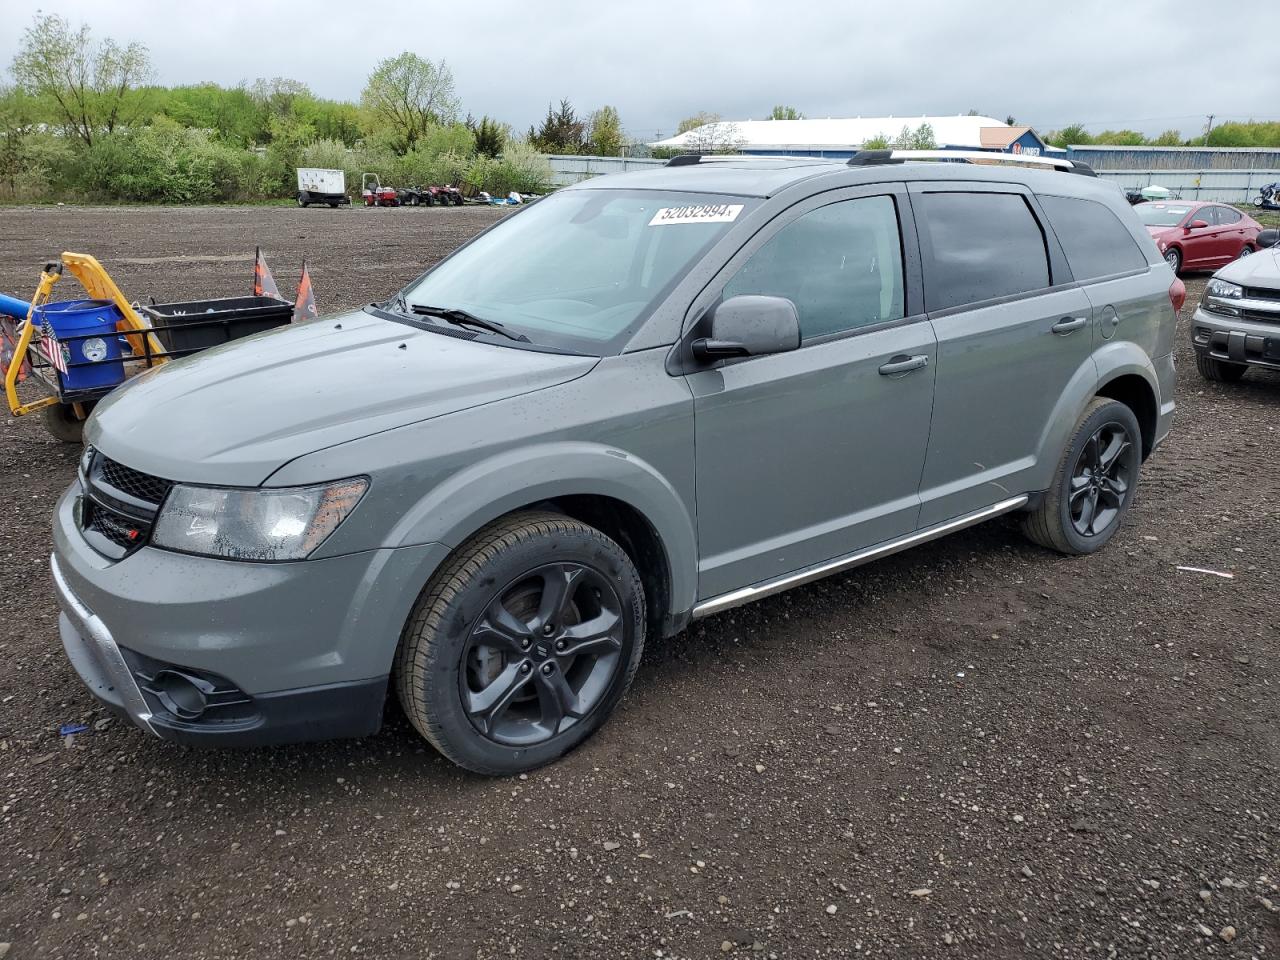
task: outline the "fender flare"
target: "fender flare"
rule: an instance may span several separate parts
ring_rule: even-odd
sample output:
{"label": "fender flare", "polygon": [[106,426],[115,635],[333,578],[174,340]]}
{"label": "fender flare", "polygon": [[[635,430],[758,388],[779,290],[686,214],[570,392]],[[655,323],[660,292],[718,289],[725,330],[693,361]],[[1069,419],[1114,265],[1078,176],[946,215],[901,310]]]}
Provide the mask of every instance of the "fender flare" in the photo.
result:
{"label": "fender flare", "polygon": [[453,549],[486,524],[520,508],[558,497],[592,495],[612,498],[633,508],[653,527],[664,552],[670,577],[670,609],[664,614],[678,614],[691,609],[697,597],[697,541],[693,516],[676,489],[650,463],[616,448],[589,442],[563,441],[505,451],[470,465],[435,485],[405,514],[388,535],[386,546],[396,547],[436,542]]}

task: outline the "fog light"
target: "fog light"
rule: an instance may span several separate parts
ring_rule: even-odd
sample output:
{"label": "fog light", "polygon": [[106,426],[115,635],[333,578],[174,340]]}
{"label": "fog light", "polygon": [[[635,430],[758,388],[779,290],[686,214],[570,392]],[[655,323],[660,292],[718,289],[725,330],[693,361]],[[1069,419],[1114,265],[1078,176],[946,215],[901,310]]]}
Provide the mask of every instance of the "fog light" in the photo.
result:
{"label": "fog light", "polygon": [[155,678],[153,689],[164,708],[182,720],[193,721],[199,718],[207,708],[206,690],[202,689],[204,685],[197,679],[173,670],[162,670]]}

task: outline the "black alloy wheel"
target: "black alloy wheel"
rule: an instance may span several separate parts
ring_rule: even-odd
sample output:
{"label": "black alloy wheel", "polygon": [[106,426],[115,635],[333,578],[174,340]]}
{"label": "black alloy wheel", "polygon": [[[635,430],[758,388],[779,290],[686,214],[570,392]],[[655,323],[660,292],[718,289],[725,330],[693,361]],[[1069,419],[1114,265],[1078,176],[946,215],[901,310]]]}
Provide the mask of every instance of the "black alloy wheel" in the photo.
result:
{"label": "black alloy wheel", "polygon": [[1072,475],[1069,508],[1073,528],[1082,538],[1105,534],[1120,517],[1137,467],[1134,443],[1123,424],[1112,422],[1102,425],[1086,442],[1076,462]]}

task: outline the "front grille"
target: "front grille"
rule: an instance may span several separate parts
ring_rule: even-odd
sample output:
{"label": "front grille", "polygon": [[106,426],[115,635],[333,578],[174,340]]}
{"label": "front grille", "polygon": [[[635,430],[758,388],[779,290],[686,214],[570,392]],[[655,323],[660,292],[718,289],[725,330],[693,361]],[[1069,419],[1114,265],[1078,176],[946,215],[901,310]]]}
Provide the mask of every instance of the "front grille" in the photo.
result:
{"label": "front grille", "polygon": [[1247,288],[1244,289],[1244,298],[1251,299],[1280,301],[1280,289],[1268,288]]}
{"label": "front grille", "polygon": [[172,481],[141,472],[111,459],[99,451],[90,449],[83,455],[81,478],[84,496],[79,516],[85,540],[98,552],[111,559],[121,559],[143,545],[147,540],[161,505],[173,485]]}
{"label": "front grille", "polygon": [[133,498],[157,506],[162,502],[172,486],[173,482],[138,471],[98,454],[97,458],[98,476],[102,483]]}
{"label": "front grille", "polygon": [[1241,310],[1241,318],[1250,321],[1264,323],[1280,324],[1280,311],[1272,312],[1268,311],[1246,310]]}
{"label": "front grille", "polygon": [[141,538],[142,533],[138,526],[105,508],[95,504],[91,510],[89,520],[86,529],[100,534],[113,544],[127,551],[137,545]]}

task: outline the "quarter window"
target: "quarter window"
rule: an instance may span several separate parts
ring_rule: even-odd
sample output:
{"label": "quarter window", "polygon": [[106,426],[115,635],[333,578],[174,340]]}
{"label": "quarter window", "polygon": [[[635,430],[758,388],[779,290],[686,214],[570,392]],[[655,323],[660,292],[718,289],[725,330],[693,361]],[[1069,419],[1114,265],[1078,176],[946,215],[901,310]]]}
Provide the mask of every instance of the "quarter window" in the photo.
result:
{"label": "quarter window", "polygon": [[723,297],[751,294],[786,297],[796,305],[804,341],[904,317],[904,292],[901,242],[895,202],[890,196],[844,200],[810,211],[788,224],[756,251],[724,288]]}
{"label": "quarter window", "polygon": [[1091,200],[1041,195],[1039,199],[1054,232],[1064,251],[1075,279],[1081,281],[1148,269],[1146,257],[1128,230],[1115,214],[1104,205]]}
{"label": "quarter window", "polygon": [[925,285],[927,308],[932,311],[1040,290],[1051,284],[1044,234],[1025,199],[1020,194],[931,192],[912,199],[919,204],[918,222],[922,224],[931,254]]}

